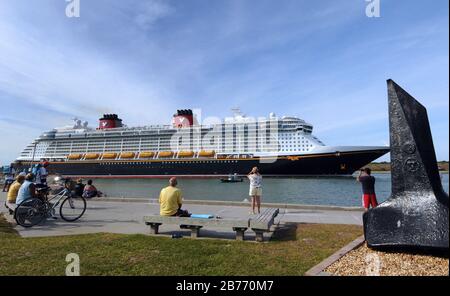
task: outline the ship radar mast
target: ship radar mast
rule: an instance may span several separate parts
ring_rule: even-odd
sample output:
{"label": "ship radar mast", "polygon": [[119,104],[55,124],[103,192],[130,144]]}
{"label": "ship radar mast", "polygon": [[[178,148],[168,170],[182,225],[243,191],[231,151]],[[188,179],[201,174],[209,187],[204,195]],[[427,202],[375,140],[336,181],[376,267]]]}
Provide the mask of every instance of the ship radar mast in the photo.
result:
{"label": "ship radar mast", "polygon": [[234,117],[245,117],[245,116],[242,112],[239,107],[235,107],[231,109],[232,112]]}

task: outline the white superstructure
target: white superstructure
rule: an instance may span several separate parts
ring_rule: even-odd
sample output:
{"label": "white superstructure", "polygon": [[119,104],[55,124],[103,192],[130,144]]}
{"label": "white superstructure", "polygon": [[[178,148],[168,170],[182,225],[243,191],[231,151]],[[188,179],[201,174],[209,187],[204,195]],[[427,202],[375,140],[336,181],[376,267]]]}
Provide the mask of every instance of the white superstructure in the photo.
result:
{"label": "white superstructure", "polygon": [[[16,160],[22,161],[37,160],[44,158],[51,160],[66,160],[69,155],[78,154],[83,155],[96,153],[100,156],[106,153],[116,153],[118,159],[121,153],[131,152],[137,159],[142,151],[154,153],[154,158],[158,158],[160,152],[169,151],[174,152],[173,156],[175,159],[180,151],[193,151],[193,157],[199,157],[199,151],[214,151],[214,155],[229,154],[260,156],[283,155],[299,155],[317,152],[325,152],[336,151],[336,147],[325,146],[319,139],[312,135],[313,126],[298,117],[285,116],[281,118],[272,113],[266,118],[254,118],[248,117],[235,110],[234,116],[225,118],[221,123],[206,126],[195,124],[182,128],[171,125],[136,127],[121,126],[117,128],[97,129],[90,128],[86,121],[82,124],[80,120],[75,119],[75,125],[57,128],[44,133],[27,146]],[[351,147],[340,147],[341,151]],[[373,147],[363,147],[368,149]]]}

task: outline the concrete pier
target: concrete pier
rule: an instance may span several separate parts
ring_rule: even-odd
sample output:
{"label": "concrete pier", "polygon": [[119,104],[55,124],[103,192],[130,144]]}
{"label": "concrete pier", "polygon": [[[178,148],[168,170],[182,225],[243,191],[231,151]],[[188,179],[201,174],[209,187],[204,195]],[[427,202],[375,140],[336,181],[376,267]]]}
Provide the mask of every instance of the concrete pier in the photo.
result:
{"label": "concrete pier", "polygon": [[[150,228],[143,223],[143,216],[150,214],[159,214],[159,206],[155,200],[135,199],[131,200],[108,198],[89,199],[86,212],[80,220],[75,222],[67,222],[58,217],[57,220],[48,219],[43,223],[27,229],[16,225],[15,228],[22,237],[30,237],[70,235],[104,232],[127,234],[150,234]],[[263,207],[278,207],[281,211],[275,221],[276,224],[297,223],[344,224],[362,225],[362,216],[363,210],[359,208],[347,208],[301,205],[264,204]],[[209,214],[226,218],[242,218],[249,217],[250,205],[246,206],[242,203],[215,202],[185,201],[183,207],[195,214]],[[235,233],[232,229],[224,228],[206,228],[201,230],[201,236],[207,238],[218,238],[235,239]],[[184,238],[190,236],[190,231],[169,225],[161,225],[159,233],[163,235],[181,234]],[[14,221],[4,206],[6,194],[0,193],[0,212],[8,216],[8,221]],[[251,231],[246,231],[246,240],[254,240],[255,233]],[[265,235],[270,236],[271,232]]]}

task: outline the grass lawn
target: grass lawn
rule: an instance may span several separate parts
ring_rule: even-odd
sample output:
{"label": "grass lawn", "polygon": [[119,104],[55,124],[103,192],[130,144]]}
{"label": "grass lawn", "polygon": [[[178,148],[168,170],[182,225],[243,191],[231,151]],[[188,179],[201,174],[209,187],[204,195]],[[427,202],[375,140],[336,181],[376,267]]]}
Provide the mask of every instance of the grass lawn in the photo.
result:
{"label": "grass lawn", "polygon": [[68,253],[77,253],[80,257],[80,265],[81,275],[300,275],[354,239],[362,234],[362,227],[350,225],[291,224],[276,234],[274,239],[268,243],[239,242],[230,240],[200,239],[194,240],[185,238],[177,239],[139,235],[126,235],[105,233],[69,236],[37,238],[20,238],[0,214],[0,275],[64,275],[66,266],[65,258]]}

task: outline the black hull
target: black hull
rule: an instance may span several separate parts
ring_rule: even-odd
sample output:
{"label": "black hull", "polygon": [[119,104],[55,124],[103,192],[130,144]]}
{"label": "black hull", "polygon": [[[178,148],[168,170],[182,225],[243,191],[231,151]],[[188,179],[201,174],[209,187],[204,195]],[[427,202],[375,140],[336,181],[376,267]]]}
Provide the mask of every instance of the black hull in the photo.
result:
{"label": "black hull", "polygon": [[[317,175],[349,175],[369,163],[387,153],[388,149],[358,152],[348,152],[336,154],[304,155],[300,156],[280,157],[273,159],[260,159],[256,158],[246,159],[177,159],[137,160],[123,161],[117,160],[113,161],[101,160],[94,161],[52,162],[48,169],[51,174],[59,174],[64,176],[97,177],[159,177],[172,176],[203,177],[226,176],[233,174],[246,175],[256,165],[264,176],[294,176]],[[20,170],[30,168],[31,162],[18,162],[17,165]]]}

